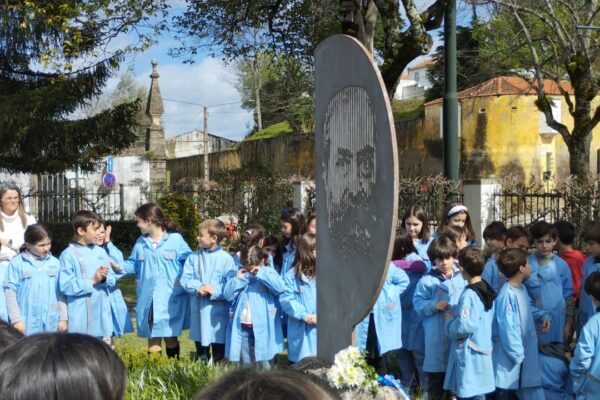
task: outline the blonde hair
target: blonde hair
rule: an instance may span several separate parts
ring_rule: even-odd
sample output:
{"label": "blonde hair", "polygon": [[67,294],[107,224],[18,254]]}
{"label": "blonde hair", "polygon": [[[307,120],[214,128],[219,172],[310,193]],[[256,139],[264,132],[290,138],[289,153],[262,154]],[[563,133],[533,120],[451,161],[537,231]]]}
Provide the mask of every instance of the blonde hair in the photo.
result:
{"label": "blonde hair", "polygon": [[217,219],[207,219],[209,220],[202,221],[199,225],[199,230],[206,229],[209,235],[213,236],[213,235],[217,237],[217,243],[220,243],[226,235],[227,231],[224,223]]}
{"label": "blonde hair", "polygon": [[[11,184],[5,184],[0,187],[0,201],[6,192],[12,190],[17,192],[19,201],[17,212],[22,224],[22,227],[25,228],[27,227],[27,214],[24,209],[23,202],[22,194],[20,190],[17,185]],[[4,226],[2,217],[0,220],[0,231],[4,231]],[[0,204],[0,210],[1,208],[1,202]]]}

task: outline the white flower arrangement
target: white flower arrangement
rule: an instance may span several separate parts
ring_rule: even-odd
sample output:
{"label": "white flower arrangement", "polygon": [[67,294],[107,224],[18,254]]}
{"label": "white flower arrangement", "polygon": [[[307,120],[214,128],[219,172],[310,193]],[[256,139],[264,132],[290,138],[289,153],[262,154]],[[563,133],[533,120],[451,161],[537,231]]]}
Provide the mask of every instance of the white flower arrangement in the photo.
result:
{"label": "white flower arrangement", "polygon": [[337,353],[335,357],[333,366],[327,372],[327,378],[329,383],[336,389],[358,389],[376,395],[378,387],[377,376],[374,368],[368,365],[362,352],[356,346],[349,346],[349,347]]}

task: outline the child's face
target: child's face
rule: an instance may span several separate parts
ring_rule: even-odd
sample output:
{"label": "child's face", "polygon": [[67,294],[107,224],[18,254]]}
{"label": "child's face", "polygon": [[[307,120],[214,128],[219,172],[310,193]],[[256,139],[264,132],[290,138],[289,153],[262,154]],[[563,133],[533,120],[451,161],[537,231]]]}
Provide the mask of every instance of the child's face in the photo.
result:
{"label": "child's face", "polygon": [[485,238],[485,242],[490,251],[494,252],[494,253],[504,248],[504,240],[500,240],[495,238],[487,237],[489,238]]}
{"label": "child's face", "polygon": [[454,267],[455,259],[452,257],[451,257],[444,259],[436,258],[435,261],[436,266],[442,273],[446,274],[451,271],[453,270],[453,265]]}
{"label": "child's face", "polygon": [[151,223],[150,219],[144,219],[138,216],[136,216],[136,225],[140,230],[142,234],[148,234],[150,231]]}
{"label": "child's face", "polygon": [[211,249],[217,246],[217,236],[215,235],[210,235],[210,234],[207,229],[200,229],[199,232],[197,239],[198,243],[198,247],[206,249]]}
{"label": "child's face", "polygon": [[316,235],[316,218],[313,218],[308,225],[307,233],[308,232]]}
{"label": "child's face", "polygon": [[467,239],[466,235],[464,235],[457,239],[456,244],[458,251],[459,251],[467,247]]}
{"label": "child's face", "polygon": [[288,222],[282,221],[280,221],[280,225],[282,234],[284,237],[289,238],[292,236],[292,224]]}
{"label": "child's face", "polygon": [[449,217],[448,224],[448,226],[451,226],[464,227],[467,218],[467,214],[463,212],[461,212]]}
{"label": "child's face", "polygon": [[521,237],[513,241],[510,237],[506,241],[506,247],[509,248],[517,248],[527,250],[529,250],[530,246],[529,240],[525,237]]}
{"label": "child's face", "polygon": [[556,244],[557,240],[552,238],[550,234],[547,234],[539,238],[535,239],[535,247],[537,255],[548,255],[552,254],[552,252]]}
{"label": "child's face", "polygon": [[529,279],[530,278],[532,273],[531,271],[531,267],[528,261],[526,264],[526,265],[521,267],[521,271],[523,278],[523,280]]}
{"label": "child's face", "polygon": [[600,257],[600,243],[598,243],[594,241],[587,241],[586,244],[588,256],[589,255],[593,257]]}
{"label": "child's face", "polygon": [[51,247],[51,239],[47,237],[42,240],[34,244],[26,243],[26,247],[29,252],[38,257],[44,258],[49,254]]}
{"label": "child's face", "polygon": [[413,239],[418,239],[422,229],[423,225],[422,221],[417,218],[418,217],[413,216],[409,216],[405,221],[405,225],[404,227],[411,237]]}
{"label": "child's face", "polygon": [[98,245],[103,245],[105,241],[106,233],[105,227],[104,225],[100,225],[97,231],[97,234],[95,243]]}
{"label": "child's face", "polygon": [[80,228],[82,227],[77,228],[77,233],[83,243],[87,245],[96,244],[98,233],[100,226],[98,222],[93,223],[88,225],[84,228]]}
{"label": "child's face", "polygon": [[267,246],[263,246],[263,250],[272,256],[274,256],[275,255],[276,247],[275,245],[265,245]]}

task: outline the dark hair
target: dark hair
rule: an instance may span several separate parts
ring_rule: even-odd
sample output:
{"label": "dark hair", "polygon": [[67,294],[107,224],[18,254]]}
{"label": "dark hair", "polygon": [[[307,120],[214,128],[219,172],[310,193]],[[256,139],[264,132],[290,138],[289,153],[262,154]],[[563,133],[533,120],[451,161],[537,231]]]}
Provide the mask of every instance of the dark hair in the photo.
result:
{"label": "dark hair", "polygon": [[467,237],[467,230],[462,227],[456,226],[446,226],[440,230],[439,233],[440,237],[442,235],[447,237],[452,240],[454,244],[458,245],[458,241],[463,237]]}
{"label": "dark hair", "polygon": [[296,271],[296,275],[301,278],[302,274],[309,278],[313,278],[316,274],[316,258],[313,252],[316,248],[316,235],[312,233],[305,233],[301,238],[296,253],[294,263]]}
{"label": "dark hair", "polygon": [[36,223],[27,227],[24,233],[24,243],[31,244],[29,245],[34,245],[39,242],[47,238],[52,240],[52,236],[50,232],[45,225],[40,223]]}
{"label": "dark hair", "polygon": [[10,347],[0,354],[0,392],[3,400],[19,399],[72,400],[86,399],[93,400],[120,400],[124,397],[127,378],[127,372],[123,363],[114,351],[101,341],[90,336],[72,333],[42,333],[24,338],[16,345]]}
{"label": "dark hair", "polygon": [[290,223],[292,227],[292,233],[290,238],[282,238],[277,249],[274,259],[275,265],[281,266],[283,262],[283,254],[285,251],[285,246],[289,243],[291,243],[291,247],[295,250],[297,249],[298,243],[301,237],[306,231],[306,218],[300,210],[296,208],[283,209],[280,216],[280,221]]}
{"label": "dark hair", "polygon": [[87,230],[88,225],[100,224],[101,219],[96,213],[88,210],[82,210],[77,212],[73,215],[71,220],[74,233],[77,234],[77,230],[80,228]]}
{"label": "dark hair", "polygon": [[24,334],[19,331],[15,328],[8,322],[0,319],[0,354],[7,348],[17,342],[24,337]]}
{"label": "dark hair", "polygon": [[583,235],[583,240],[586,242],[592,241],[596,243],[600,244],[600,220],[594,220],[596,221],[591,221],[586,227],[584,230]]}
{"label": "dark hair", "polygon": [[529,231],[524,227],[520,225],[515,225],[517,226],[511,226],[511,227],[507,229],[506,236],[506,238],[505,245],[508,240],[509,239],[514,242],[523,237],[527,239],[528,243],[531,243],[531,239]]}
{"label": "dark hair", "polygon": [[415,246],[411,237],[407,230],[402,227],[397,229],[394,244],[392,256],[392,260],[402,260],[407,256],[412,253],[417,253]]}
{"label": "dark hair", "polygon": [[252,247],[242,249],[240,256],[240,261],[243,267],[260,265],[268,262],[268,253],[263,250],[262,248],[257,245],[250,246]]}
{"label": "dark hair", "polygon": [[210,236],[217,236],[217,243],[220,243],[227,234],[227,230],[225,224],[221,221],[217,219],[209,219],[202,221],[199,225],[199,230],[205,229]]}
{"label": "dark hair", "polygon": [[225,375],[215,383],[204,389],[195,396],[195,400],[237,400],[242,399],[265,400],[327,400],[334,399],[328,393],[306,375],[288,370],[273,370],[261,372],[248,369],[237,369]]}
{"label": "dark hair", "polygon": [[460,267],[464,269],[471,277],[481,276],[483,272],[485,263],[485,258],[482,251],[480,249],[471,247],[466,247],[459,252],[458,257]]}
{"label": "dark hair", "polygon": [[536,240],[539,239],[546,235],[550,235],[551,239],[558,239],[558,232],[555,226],[545,221],[536,221],[530,228],[530,232],[535,241]]}
{"label": "dark hair", "polygon": [[405,224],[407,219],[412,216],[420,220],[422,224],[421,230],[419,234],[419,238],[424,242],[428,242],[430,235],[430,231],[427,214],[421,205],[413,205],[407,210],[406,210],[402,218],[401,225],[402,228],[406,228]]}
{"label": "dark hair", "polygon": [[458,206],[466,207],[462,203],[458,202],[454,202],[447,205],[444,209],[440,217],[438,228],[438,231],[441,231],[444,227],[448,225],[450,218],[461,213],[467,214],[466,216],[464,228],[466,229],[467,241],[471,241],[474,240],[475,236],[470,217],[468,210],[463,210],[450,214],[451,209]]}
{"label": "dark hair", "polygon": [[149,219],[152,224],[159,226],[163,230],[169,232],[179,232],[179,228],[178,223],[165,216],[163,210],[157,204],[153,203],[146,203],[138,208],[135,212],[134,215],[145,220]]}
{"label": "dark hair", "polygon": [[553,224],[557,231],[559,240],[563,244],[568,245],[572,245],[575,239],[575,226],[569,222],[564,220],[560,220]]}
{"label": "dark hair", "polygon": [[455,242],[451,240],[451,239],[444,235],[440,235],[434,239],[428,249],[427,253],[431,261],[434,262],[438,259],[444,260],[450,258],[457,258],[458,251]]}
{"label": "dark hair", "polygon": [[[23,228],[26,228],[27,224],[27,214],[25,211],[23,203],[23,199],[21,191],[17,185],[11,183],[7,183],[9,184],[4,184],[0,185],[0,201],[6,192],[11,190],[16,191],[19,199],[19,204],[17,210],[17,212]],[[3,218],[0,218],[0,231],[4,231],[4,227]]]}
{"label": "dark hair", "polygon": [[499,255],[497,260],[497,264],[500,271],[505,277],[509,278],[517,274],[521,266],[525,266],[527,263],[527,259],[528,255],[527,251],[523,249],[513,248],[507,248],[500,250]]}
{"label": "dark hair", "polygon": [[279,243],[279,239],[275,236],[274,235],[270,235],[266,237],[263,242],[263,247],[266,246],[270,246],[274,245],[277,247]]}
{"label": "dark hair", "polygon": [[600,271],[593,271],[586,279],[584,285],[584,289],[587,294],[592,296],[598,301],[600,301]]}
{"label": "dark hair", "polygon": [[489,239],[498,240],[504,242],[506,238],[507,233],[507,229],[503,222],[497,221],[493,221],[485,227],[483,231],[483,235],[482,235],[484,239]]}

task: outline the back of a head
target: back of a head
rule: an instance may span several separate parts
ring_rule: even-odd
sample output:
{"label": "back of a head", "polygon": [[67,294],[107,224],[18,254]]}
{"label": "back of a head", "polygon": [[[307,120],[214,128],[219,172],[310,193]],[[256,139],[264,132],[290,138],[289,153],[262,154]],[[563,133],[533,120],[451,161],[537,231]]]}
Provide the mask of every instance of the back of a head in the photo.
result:
{"label": "back of a head", "polygon": [[66,400],[123,400],[127,378],[127,373],[124,365],[114,351],[101,341],[90,336],[79,334],[57,333],[43,333],[24,338],[16,345],[10,347],[0,354],[0,392],[3,400],[22,399]]}
{"label": "back of a head", "polygon": [[505,225],[500,221],[493,221],[487,225],[483,231],[482,235],[484,239],[492,239],[504,241],[507,233],[507,229]]}
{"label": "back of a head", "polygon": [[583,233],[583,240],[586,242],[590,242],[600,243],[600,220],[594,220],[586,225],[586,226]]}
{"label": "back of a head", "polygon": [[507,248],[500,250],[497,261],[498,268],[502,274],[508,278],[512,277],[519,271],[519,267],[527,264],[527,260],[528,254],[526,250],[517,248]]}
{"label": "back of a head", "polygon": [[571,223],[567,221],[562,220],[556,222],[553,224],[557,231],[560,242],[566,245],[572,245],[575,239],[576,232],[575,230],[575,226]]}
{"label": "back of a head", "polygon": [[235,370],[224,376],[213,385],[203,390],[196,395],[195,400],[333,400],[331,396],[305,375],[287,370],[275,370],[260,372],[254,370],[242,369]]}
{"label": "back of a head", "polygon": [[20,340],[24,337],[23,333],[22,333],[15,328],[8,322],[0,320],[0,353],[13,344]]}
{"label": "back of a head", "polygon": [[458,255],[459,264],[471,277],[480,276],[483,271],[485,262],[485,258],[482,251],[477,248],[468,247],[461,250]]}

